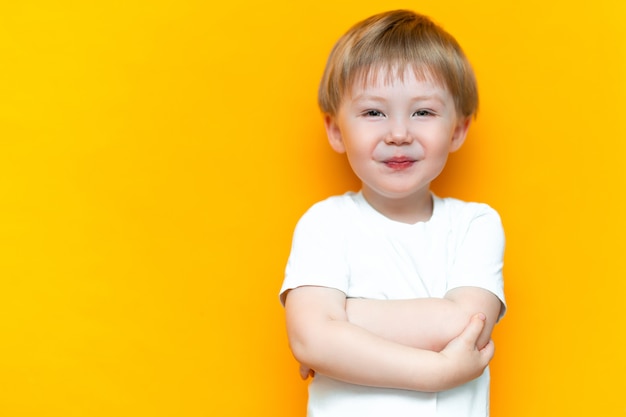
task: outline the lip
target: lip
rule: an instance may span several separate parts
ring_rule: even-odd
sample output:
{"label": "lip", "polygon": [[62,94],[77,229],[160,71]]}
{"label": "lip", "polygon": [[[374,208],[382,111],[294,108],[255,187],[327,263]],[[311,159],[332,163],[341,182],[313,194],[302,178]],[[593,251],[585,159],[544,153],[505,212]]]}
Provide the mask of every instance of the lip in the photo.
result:
{"label": "lip", "polygon": [[387,159],[382,162],[388,167],[396,171],[399,171],[407,169],[411,167],[416,163],[416,159],[411,158],[403,156],[398,156],[400,157],[395,157]]}

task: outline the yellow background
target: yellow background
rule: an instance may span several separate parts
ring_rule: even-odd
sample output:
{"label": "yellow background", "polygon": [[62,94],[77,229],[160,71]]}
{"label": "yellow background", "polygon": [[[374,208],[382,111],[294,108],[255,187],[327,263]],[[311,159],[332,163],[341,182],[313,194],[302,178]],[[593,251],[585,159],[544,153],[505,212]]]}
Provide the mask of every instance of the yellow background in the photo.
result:
{"label": "yellow background", "polygon": [[625,272],[626,198],[626,2],[603,0],[578,5],[566,0],[409,2],[317,1],[313,2],[87,1],[3,1],[0,19],[0,416],[304,416],[305,390],[287,346],[278,294],[295,221],[314,201],[358,186],[341,157],[333,154],[325,141],[315,95],[326,56],[337,37],[356,21],[387,8],[416,8],[432,17],[457,37],[475,66],[481,93],[481,110],[467,143],[434,186],[438,194],[488,202],[501,213],[507,234],[506,279],[509,312],[494,334],[497,350],[493,365],[492,410],[493,416],[626,416]]}

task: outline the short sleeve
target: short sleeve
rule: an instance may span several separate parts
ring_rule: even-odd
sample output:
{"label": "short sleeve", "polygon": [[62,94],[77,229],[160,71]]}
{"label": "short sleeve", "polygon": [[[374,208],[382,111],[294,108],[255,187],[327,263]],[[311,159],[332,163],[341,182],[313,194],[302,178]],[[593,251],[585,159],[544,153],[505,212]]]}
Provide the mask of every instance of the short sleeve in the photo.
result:
{"label": "short sleeve", "polygon": [[326,200],[311,207],[300,219],[294,231],[291,250],[285,271],[285,276],[280,293],[280,301],[284,304],[286,291],[305,285],[320,286],[334,288],[347,294],[349,282],[349,271],[346,260],[345,245],[345,232],[346,224],[340,202],[332,200]]}
{"label": "short sleeve", "polygon": [[504,233],[500,217],[495,210],[485,204],[473,204],[459,218],[460,224],[454,250],[454,255],[448,277],[448,290],[465,286],[471,286],[483,288],[495,294],[503,303],[500,319],[504,314],[506,309],[503,278],[502,272],[505,241]]}

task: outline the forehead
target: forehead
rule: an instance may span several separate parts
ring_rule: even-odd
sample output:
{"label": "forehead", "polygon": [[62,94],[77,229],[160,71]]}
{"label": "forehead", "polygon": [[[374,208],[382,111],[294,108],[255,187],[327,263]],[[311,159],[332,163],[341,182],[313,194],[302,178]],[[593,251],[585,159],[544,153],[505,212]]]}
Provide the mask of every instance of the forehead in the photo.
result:
{"label": "forehead", "polygon": [[400,69],[392,67],[382,67],[359,71],[348,86],[345,92],[345,98],[353,99],[363,94],[392,92],[398,89],[414,94],[420,94],[437,95],[446,99],[451,98],[450,93],[443,82],[437,77],[433,76],[430,70],[418,68],[408,68]]}

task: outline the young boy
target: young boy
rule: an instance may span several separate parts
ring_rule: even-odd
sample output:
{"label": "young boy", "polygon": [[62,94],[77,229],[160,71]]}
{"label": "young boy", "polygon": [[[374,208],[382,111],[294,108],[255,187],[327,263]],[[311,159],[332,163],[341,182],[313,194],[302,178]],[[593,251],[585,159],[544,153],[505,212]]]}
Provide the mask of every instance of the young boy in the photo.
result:
{"label": "young boy", "polygon": [[280,297],[285,306],[290,346],[306,377],[310,369],[316,371],[309,387],[308,417],[488,416],[489,376],[487,366],[494,352],[490,337],[492,329],[505,310],[502,275],[504,238],[499,215],[487,205],[434,196],[429,185],[443,170],[449,153],[460,148],[477,108],[477,88],[471,67],[455,39],[424,16],[401,10],[375,15],[355,25],[338,41],[330,55],[319,89],[319,100],[330,145],[336,152],[345,153],[352,168],[363,184],[360,193],[350,192],[321,201],[308,210],[297,225]]}

